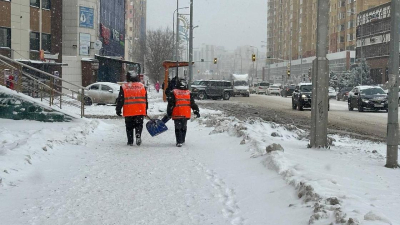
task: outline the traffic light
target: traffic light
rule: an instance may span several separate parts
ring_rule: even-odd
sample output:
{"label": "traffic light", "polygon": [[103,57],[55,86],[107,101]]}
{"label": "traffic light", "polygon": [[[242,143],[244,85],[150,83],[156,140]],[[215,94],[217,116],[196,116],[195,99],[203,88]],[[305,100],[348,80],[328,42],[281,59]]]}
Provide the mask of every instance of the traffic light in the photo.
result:
{"label": "traffic light", "polygon": [[256,61],[256,57],[255,54],[252,54],[252,61],[255,62]]}
{"label": "traffic light", "polygon": [[214,58],[214,64],[217,64],[217,58]]}
{"label": "traffic light", "polygon": [[287,76],[290,77],[290,70],[287,70]]}

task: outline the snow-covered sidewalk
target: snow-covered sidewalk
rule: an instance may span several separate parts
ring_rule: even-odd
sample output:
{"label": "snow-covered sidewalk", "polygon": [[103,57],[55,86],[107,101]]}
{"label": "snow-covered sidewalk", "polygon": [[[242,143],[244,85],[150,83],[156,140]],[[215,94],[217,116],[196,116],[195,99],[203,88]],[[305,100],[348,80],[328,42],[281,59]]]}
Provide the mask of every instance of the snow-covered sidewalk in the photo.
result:
{"label": "snow-covered sidewalk", "polygon": [[[47,143],[37,143],[38,152],[28,157],[32,161],[26,164],[26,168],[19,168],[22,172],[14,171],[14,166],[10,165],[7,176],[2,175],[5,182],[0,190],[0,217],[3,224],[164,224],[266,224],[302,224],[306,223],[312,209],[301,206],[301,202],[296,196],[293,188],[287,185],[276,172],[267,169],[260,163],[262,159],[252,159],[247,151],[247,146],[239,145],[240,139],[224,134],[208,135],[212,129],[199,126],[195,123],[189,123],[187,144],[181,148],[176,148],[172,130],[156,138],[151,138],[145,131],[142,146],[126,146],[123,120],[111,120],[103,122],[95,121],[82,123],[75,131],[88,129],[88,132],[65,141],[58,139],[58,135],[48,135]],[[53,148],[45,152],[40,146],[53,143]],[[13,126],[26,125],[26,121],[11,121]],[[54,129],[52,124],[40,132],[48,133]],[[7,121],[2,120],[2,126],[10,127]],[[66,129],[66,135],[73,135],[72,130]],[[25,147],[32,146],[26,142]],[[289,207],[290,203],[296,207]]]}
{"label": "snow-covered sidewalk", "polygon": [[[201,118],[189,123],[187,142],[182,148],[176,148],[172,121],[168,123],[170,131],[152,139],[145,129],[142,146],[126,146],[124,120],[91,120],[79,119],[69,123],[45,123],[26,121],[0,120],[0,224],[155,224],[246,224],[250,225],[273,224],[281,225],[346,223],[351,224],[400,224],[400,196],[398,189],[400,182],[399,170],[384,169],[385,145],[335,136],[334,146],[329,149],[307,149],[307,133],[292,126],[267,123],[256,118],[243,121],[227,117],[221,112],[201,109]],[[166,106],[157,94],[151,98],[150,115],[164,115]],[[87,111],[99,115],[115,115],[115,106],[90,106]],[[285,150],[266,154],[265,147],[275,143],[281,145]]]}

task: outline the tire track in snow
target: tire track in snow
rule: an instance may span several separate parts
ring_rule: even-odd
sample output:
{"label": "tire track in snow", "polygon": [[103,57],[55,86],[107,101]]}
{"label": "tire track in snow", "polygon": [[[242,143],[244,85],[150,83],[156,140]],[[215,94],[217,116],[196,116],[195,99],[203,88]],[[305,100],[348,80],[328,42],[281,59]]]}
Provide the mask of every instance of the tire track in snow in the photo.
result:
{"label": "tire track in snow", "polygon": [[240,209],[236,200],[236,196],[235,191],[227,186],[223,180],[219,177],[217,173],[212,170],[207,169],[202,163],[198,163],[197,169],[205,173],[208,179],[212,184],[212,186],[216,189],[218,193],[218,197],[223,204],[222,212],[224,217],[230,220],[231,225],[245,225],[245,219],[240,216]]}

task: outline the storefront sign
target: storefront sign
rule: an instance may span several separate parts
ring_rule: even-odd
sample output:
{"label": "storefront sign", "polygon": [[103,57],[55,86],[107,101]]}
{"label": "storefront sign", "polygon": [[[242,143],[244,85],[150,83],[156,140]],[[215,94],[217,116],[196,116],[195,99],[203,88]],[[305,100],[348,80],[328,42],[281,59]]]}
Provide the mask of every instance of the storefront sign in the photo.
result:
{"label": "storefront sign", "polygon": [[94,9],[92,8],[84,7],[80,7],[79,21],[79,25],[80,27],[89,28],[94,28]]}
{"label": "storefront sign", "polygon": [[85,55],[85,56],[89,55],[90,45],[90,43],[91,35],[86,33],[80,33],[80,43],[79,54],[81,55]]}

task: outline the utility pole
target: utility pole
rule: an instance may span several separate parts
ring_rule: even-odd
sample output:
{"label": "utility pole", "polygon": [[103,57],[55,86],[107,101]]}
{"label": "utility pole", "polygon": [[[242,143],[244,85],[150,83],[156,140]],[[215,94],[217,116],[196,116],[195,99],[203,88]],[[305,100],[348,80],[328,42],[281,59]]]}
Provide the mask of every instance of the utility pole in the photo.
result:
{"label": "utility pole", "polygon": [[398,111],[398,103],[399,81],[399,36],[400,28],[399,30],[400,20],[399,10],[400,4],[400,0],[392,0],[390,12],[391,16],[391,28],[389,48],[390,49],[389,66],[389,98],[388,96],[389,104],[388,108],[387,141],[387,154],[386,167],[391,168],[399,168],[398,159],[398,148],[399,134]]}
{"label": "utility pole", "polygon": [[189,37],[189,90],[191,90],[191,85],[193,78],[193,41],[193,4],[193,0],[190,0],[190,14]]}
{"label": "utility pole", "polygon": [[176,82],[178,82],[179,66],[178,64],[179,60],[179,51],[178,53],[179,49],[179,0],[177,0],[177,15],[176,20],[177,18],[176,33],[176,59],[177,63],[176,72]]}
{"label": "utility pole", "polygon": [[317,17],[317,43],[316,47],[317,53],[316,58],[313,62],[312,75],[312,97],[311,120],[311,131],[310,146],[311,148],[328,147],[327,138],[328,109],[328,77],[329,65],[326,57],[327,53],[328,34],[329,8],[329,0],[318,0]]}

